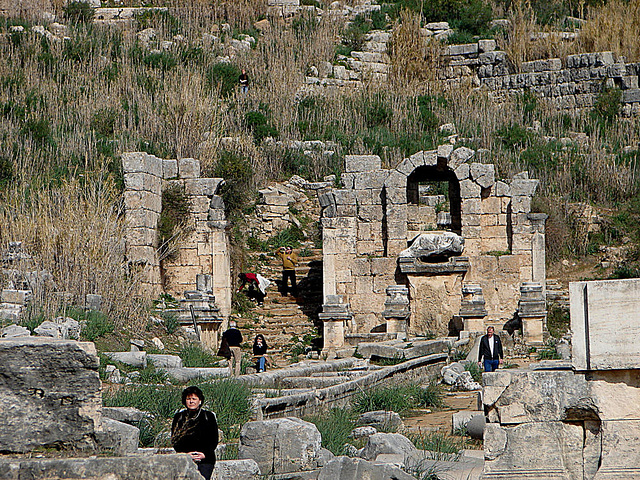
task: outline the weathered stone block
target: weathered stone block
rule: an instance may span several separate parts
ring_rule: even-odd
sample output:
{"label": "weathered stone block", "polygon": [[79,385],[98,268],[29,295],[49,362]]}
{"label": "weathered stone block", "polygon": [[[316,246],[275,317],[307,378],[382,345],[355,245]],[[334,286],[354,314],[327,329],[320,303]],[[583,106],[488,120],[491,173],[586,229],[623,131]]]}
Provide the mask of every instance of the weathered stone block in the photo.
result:
{"label": "weathered stone block", "polygon": [[3,289],[0,298],[0,302],[4,303],[8,303],[17,304],[25,306],[30,300],[32,296],[32,290],[27,290]]}
{"label": "weathered stone block", "polygon": [[471,180],[467,180],[460,181],[460,192],[461,198],[465,199],[472,198],[481,198],[481,186]]}
{"label": "weathered stone block", "polygon": [[345,172],[355,173],[372,171],[381,169],[381,158],[376,155],[345,155]]}
{"label": "weathered stone block", "polygon": [[466,147],[459,147],[451,152],[448,163],[448,166],[454,170],[462,164],[466,162],[470,159],[475,155],[475,151]]}
{"label": "weathered stone block", "polygon": [[165,180],[177,178],[178,174],[178,164],[177,160],[171,159],[169,160],[163,160],[162,163],[163,167],[162,172],[162,176]]}
{"label": "weathered stone block", "polygon": [[394,274],[397,266],[397,259],[393,257],[382,257],[378,258],[371,258],[371,273],[374,275],[390,275]]}
{"label": "weathered stone block", "polygon": [[540,181],[534,179],[530,180],[524,180],[514,179],[511,183],[511,191],[513,196],[532,196],[534,195]]}
{"label": "weathered stone block", "polygon": [[272,420],[249,422],[242,427],[240,438],[239,459],[252,459],[257,462],[263,474],[271,474],[288,473],[315,469],[320,455],[321,439],[320,434],[315,425],[297,418],[282,418]]}
{"label": "weathered stone block", "polygon": [[572,342],[572,354],[574,367],[579,370],[610,370],[636,368],[640,363],[640,353],[636,347],[640,338],[640,309],[637,305],[640,291],[640,279],[635,279],[581,282],[570,282],[571,322],[573,335]]}
{"label": "weathered stone block", "polygon": [[210,197],[216,194],[219,187],[225,181],[220,178],[195,178],[185,180],[185,194],[192,196],[208,196]]}
{"label": "weathered stone block", "polygon": [[382,189],[385,181],[389,174],[389,170],[375,170],[370,172],[358,173],[354,174],[354,189],[359,190],[372,189],[377,190]]}
{"label": "weathered stone block", "polygon": [[39,447],[94,448],[93,436],[96,429],[100,427],[101,387],[98,371],[99,361],[93,343],[26,337],[0,340],[0,424],[4,426],[0,431],[0,451],[11,452],[27,452]]}
{"label": "weathered stone block", "polygon": [[129,173],[124,175],[124,181],[126,189],[137,190],[143,190],[155,193],[160,195],[161,189],[161,177],[159,177],[145,173],[139,172]]}
{"label": "weathered stone block", "polygon": [[472,163],[470,166],[470,170],[471,178],[483,188],[488,188],[494,184],[495,180],[495,166],[492,164],[488,164]]}
{"label": "weathered stone block", "polygon": [[181,179],[196,178],[200,177],[200,161],[192,158],[183,158],[178,160],[178,174]]}
{"label": "weathered stone block", "polygon": [[124,194],[125,206],[127,210],[144,209],[159,213],[161,210],[161,195],[145,191],[125,191]]}
{"label": "weathered stone block", "polygon": [[258,480],[262,476],[258,465],[254,460],[248,459],[243,460],[222,460],[216,462],[213,477],[216,480],[235,480],[239,479],[248,480]]}
{"label": "weathered stone block", "polygon": [[495,51],[496,47],[496,41],[492,39],[486,39],[484,40],[479,40],[478,43],[478,51],[482,53]]}
{"label": "weathered stone block", "polygon": [[458,180],[465,180],[469,178],[470,174],[470,168],[469,164],[464,164],[460,165],[456,168],[454,172]]}
{"label": "weathered stone block", "polygon": [[360,458],[352,458],[345,456],[340,456],[332,459],[321,469],[318,476],[318,480],[359,480],[363,479],[378,480],[396,479],[397,480],[413,480],[414,477],[406,473],[398,467],[394,465],[370,462]]}

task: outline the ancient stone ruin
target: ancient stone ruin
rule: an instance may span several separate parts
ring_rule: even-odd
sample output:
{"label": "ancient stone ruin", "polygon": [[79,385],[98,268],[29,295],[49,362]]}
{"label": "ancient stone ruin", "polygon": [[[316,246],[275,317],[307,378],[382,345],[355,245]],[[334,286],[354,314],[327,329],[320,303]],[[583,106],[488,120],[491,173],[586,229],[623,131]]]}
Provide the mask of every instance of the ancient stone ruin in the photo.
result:
{"label": "ancient stone ruin", "polygon": [[465,147],[455,148],[444,144],[436,150],[415,153],[394,168],[382,169],[380,157],[370,155],[346,156],[341,188],[331,189],[319,196],[322,211],[325,306],[323,312],[325,347],[337,348],[358,343],[371,335],[392,338],[406,333],[416,335],[483,332],[488,324],[502,325],[518,312],[524,325],[525,342],[542,345],[546,310],[543,294],[545,279],[545,214],[531,213],[531,199],[539,183],[525,172],[505,181],[496,180],[494,165],[475,161],[475,152]]}
{"label": "ancient stone ruin", "polygon": [[482,479],[509,478],[634,479],[640,477],[636,448],[640,434],[638,407],[640,396],[637,350],[639,319],[637,305],[640,283],[637,279],[624,280],[576,282],[570,284],[571,302],[572,362],[549,362],[535,370],[498,371],[484,375],[484,405],[488,420],[484,436],[485,464]]}
{"label": "ancient stone ruin", "polygon": [[[201,327],[205,331],[206,343],[213,349],[218,342],[217,334],[222,320],[229,316],[231,308],[231,291],[230,262],[223,200],[217,193],[224,180],[220,178],[200,178],[200,161],[194,159],[164,160],[143,152],[122,154],[125,184],[126,255],[127,261],[132,269],[140,271],[144,285],[149,292],[155,295],[165,292],[180,297],[186,292],[185,312],[182,316],[184,323],[191,323],[191,307],[199,314]],[[178,188],[187,197],[190,207],[184,233],[172,255],[160,256],[161,248],[158,230],[158,224],[162,210],[162,192],[171,188]]]}

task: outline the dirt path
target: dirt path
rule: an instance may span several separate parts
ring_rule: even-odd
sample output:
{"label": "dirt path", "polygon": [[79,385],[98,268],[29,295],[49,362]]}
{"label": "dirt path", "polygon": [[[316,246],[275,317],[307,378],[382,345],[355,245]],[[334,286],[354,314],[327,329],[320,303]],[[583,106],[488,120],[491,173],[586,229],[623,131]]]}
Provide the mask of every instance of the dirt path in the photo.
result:
{"label": "dirt path", "polygon": [[467,410],[477,410],[479,392],[451,392],[446,394],[444,400],[446,407],[438,411],[420,410],[413,411],[411,415],[404,418],[404,423],[408,430],[416,432],[423,432],[442,431],[450,434],[452,431],[452,415],[458,411]]}

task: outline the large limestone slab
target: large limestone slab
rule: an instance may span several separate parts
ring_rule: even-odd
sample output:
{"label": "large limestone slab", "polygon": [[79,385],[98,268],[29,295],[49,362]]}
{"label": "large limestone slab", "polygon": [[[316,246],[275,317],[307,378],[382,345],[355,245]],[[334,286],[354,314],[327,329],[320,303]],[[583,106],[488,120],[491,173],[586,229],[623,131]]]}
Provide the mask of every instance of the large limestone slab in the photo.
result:
{"label": "large limestone slab", "polygon": [[195,464],[186,454],[115,457],[102,457],[54,459],[0,459],[0,477],[4,480],[40,479],[89,480],[129,480],[134,479],[157,480],[203,480]]}
{"label": "large limestone slab", "polygon": [[572,355],[574,367],[578,370],[601,370],[636,369],[640,364],[640,303],[640,279],[626,279],[624,280],[614,280],[579,282],[570,283],[571,326],[573,334],[572,339]]}
{"label": "large limestone slab", "polygon": [[297,418],[290,417],[263,421],[248,422],[242,427],[238,457],[242,459],[253,459],[258,463],[260,470],[263,474],[278,474],[317,469],[321,445],[321,436],[315,425]]}
{"label": "large limestone slab", "polygon": [[574,480],[583,479],[583,461],[584,431],[581,425],[558,422],[548,422],[544,423],[529,423],[506,428],[495,424],[487,424],[484,435],[485,455],[484,475],[480,478],[485,480],[497,478],[549,480]]}
{"label": "large limestone slab", "polygon": [[94,447],[93,433],[101,427],[101,384],[98,372],[99,361],[93,343],[30,337],[0,340],[0,433],[0,451],[11,452],[28,452],[37,447],[47,446],[83,448]]}
{"label": "large limestone slab", "polygon": [[355,458],[351,458],[344,456],[339,456],[329,461],[320,471],[318,476],[318,480],[359,480],[363,479],[372,480],[387,480],[391,479],[400,480],[414,480],[416,478],[404,472],[399,468],[395,466],[387,464],[378,464],[361,459]]}

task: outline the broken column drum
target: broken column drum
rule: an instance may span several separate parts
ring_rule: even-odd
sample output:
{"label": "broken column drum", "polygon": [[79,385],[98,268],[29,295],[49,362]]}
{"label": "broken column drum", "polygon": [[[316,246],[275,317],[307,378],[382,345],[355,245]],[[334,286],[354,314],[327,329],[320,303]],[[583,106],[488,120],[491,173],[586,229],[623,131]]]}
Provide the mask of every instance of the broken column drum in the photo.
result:
{"label": "broken column drum", "polygon": [[484,319],[487,315],[487,311],[485,306],[485,302],[481,286],[477,284],[464,284],[462,290],[463,297],[461,305],[459,315],[463,320],[464,326],[464,331],[472,333],[483,333],[485,329]]}
{"label": "broken column drum", "polygon": [[[382,331],[386,320],[384,313],[388,285],[405,284],[409,289],[411,304],[411,320],[407,334],[448,334],[450,321],[460,313],[463,301],[463,284],[475,284],[482,289],[487,317],[497,324],[511,320],[518,307],[522,282],[544,282],[543,252],[533,253],[534,243],[539,247],[544,237],[544,218],[531,214],[531,200],[539,183],[524,172],[504,181],[495,180],[495,165],[478,162],[474,151],[465,147],[455,149],[450,145],[444,145],[433,151],[421,151],[405,159],[393,168],[383,169],[380,157],[373,155],[353,155],[345,157],[345,170],[341,177],[343,188],[326,189],[318,193],[322,212],[324,297],[340,294],[351,307],[353,335]],[[422,244],[428,237],[440,239],[459,237],[459,248],[422,255],[407,255],[415,238]]]}
{"label": "broken column drum", "polygon": [[324,349],[330,351],[344,347],[345,343],[344,339],[345,333],[345,323],[351,320],[352,316],[349,310],[349,304],[345,304],[343,296],[337,295],[328,295],[322,307],[322,313],[318,314],[320,319],[323,323],[323,329]]}
{"label": "broken column drum", "polygon": [[518,315],[522,322],[523,338],[526,343],[532,345],[544,345],[544,340],[543,335],[546,322],[547,313],[546,304],[543,287],[540,283],[532,282],[526,282],[520,287],[521,297],[518,306]]}
{"label": "broken column drum", "polygon": [[396,334],[399,339],[406,339],[407,325],[411,313],[410,308],[409,293],[409,289],[402,285],[393,285],[386,289],[387,298],[385,302],[385,308],[383,312],[383,317],[386,321],[386,332]]}

